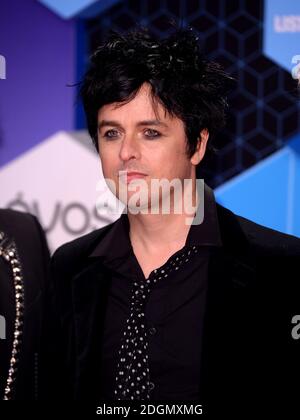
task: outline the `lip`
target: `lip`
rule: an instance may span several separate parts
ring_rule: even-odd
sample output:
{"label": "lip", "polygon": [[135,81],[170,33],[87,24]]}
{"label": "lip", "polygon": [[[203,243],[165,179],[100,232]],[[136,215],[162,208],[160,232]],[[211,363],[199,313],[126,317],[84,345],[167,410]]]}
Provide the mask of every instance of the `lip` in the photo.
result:
{"label": "lip", "polygon": [[135,179],[141,179],[148,175],[140,172],[134,171],[130,171],[128,172],[124,171],[124,172],[120,174],[120,177],[124,179],[126,183],[128,183]]}
{"label": "lip", "polygon": [[146,176],[146,174],[134,171],[129,171],[128,173],[127,171],[127,176]]}

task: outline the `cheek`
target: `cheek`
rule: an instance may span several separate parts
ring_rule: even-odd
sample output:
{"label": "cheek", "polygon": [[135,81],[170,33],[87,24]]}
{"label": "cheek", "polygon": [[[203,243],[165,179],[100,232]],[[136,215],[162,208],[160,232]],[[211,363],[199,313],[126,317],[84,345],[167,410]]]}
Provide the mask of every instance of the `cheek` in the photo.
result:
{"label": "cheek", "polygon": [[[179,148],[179,146],[175,148],[169,154],[169,159],[173,164],[175,170],[177,167],[181,167],[187,165],[189,160],[185,149],[181,146]],[[176,163],[174,166],[174,162]]]}
{"label": "cheek", "polygon": [[106,149],[100,149],[99,152],[99,154],[103,170],[104,173],[104,171],[107,173],[116,171],[117,161],[116,157],[114,153],[111,153],[111,151]]}
{"label": "cheek", "polygon": [[104,178],[109,179],[115,180],[113,179],[115,179],[114,172],[114,171],[112,167],[108,162],[104,162],[102,161],[101,163],[102,167],[102,171]]}
{"label": "cheek", "polygon": [[151,160],[149,160],[148,167],[152,169],[153,174],[157,175],[157,178],[175,178],[180,177],[186,174],[186,171],[189,166],[189,161],[187,155],[185,151],[182,147],[176,147],[174,144],[173,147],[169,147],[155,152],[155,157]]}

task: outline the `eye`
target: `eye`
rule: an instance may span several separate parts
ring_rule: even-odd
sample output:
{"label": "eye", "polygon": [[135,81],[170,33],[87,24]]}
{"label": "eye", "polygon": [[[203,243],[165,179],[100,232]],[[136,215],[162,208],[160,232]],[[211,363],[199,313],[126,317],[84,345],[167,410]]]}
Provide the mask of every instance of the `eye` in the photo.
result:
{"label": "eye", "polygon": [[103,137],[104,137],[108,139],[113,139],[117,137],[118,133],[118,131],[114,129],[109,129],[111,130],[106,131]]}
{"label": "eye", "polygon": [[161,136],[161,134],[156,130],[152,129],[148,129],[144,131],[146,138],[157,138]]}

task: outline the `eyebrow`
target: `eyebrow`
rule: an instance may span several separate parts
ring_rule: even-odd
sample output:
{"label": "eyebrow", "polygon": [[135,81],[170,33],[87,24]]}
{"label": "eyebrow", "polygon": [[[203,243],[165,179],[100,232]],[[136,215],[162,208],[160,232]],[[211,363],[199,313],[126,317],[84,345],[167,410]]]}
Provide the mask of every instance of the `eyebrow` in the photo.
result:
{"label": "eyebrow", "polygon": [[[162,126],[166,128],[169,128],[169,126],[161,121],[157,120],[142,120],[144,121],[139,121],[136,125],[137,127],[151,125],[158,126]],[[108,120],[103,120],[98,123],[98,130],[106,126],[115,126],[121,128],[122,128],[122,126],[118,121]]]}

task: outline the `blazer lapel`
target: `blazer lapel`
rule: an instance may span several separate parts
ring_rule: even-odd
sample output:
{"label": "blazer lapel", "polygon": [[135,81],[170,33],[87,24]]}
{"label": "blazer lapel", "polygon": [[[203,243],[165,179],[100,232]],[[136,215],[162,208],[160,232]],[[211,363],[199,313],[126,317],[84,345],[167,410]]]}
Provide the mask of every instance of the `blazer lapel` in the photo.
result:
{"label": "blazer lapel", "polygon": [[256,262],[250,252],[248,243],[240,228],[235,222],[230,213],[223,214],[223,208],[219,208],[219,218],[223,247],[213,249],[209,264],[208,279],[208,288],[204,329],[203,342],[201,385],[201,400],[208,409],[212,407],[216,408],[228,391],[228,382],[234,382],[239,388],[239,379],[245,372],[238,368],[241,356],[246,358],[250,350],[247,332],[247,325],[251,322],[249,318],[250,314],[251,296],[249,292],[255,282],[255,272]]}

